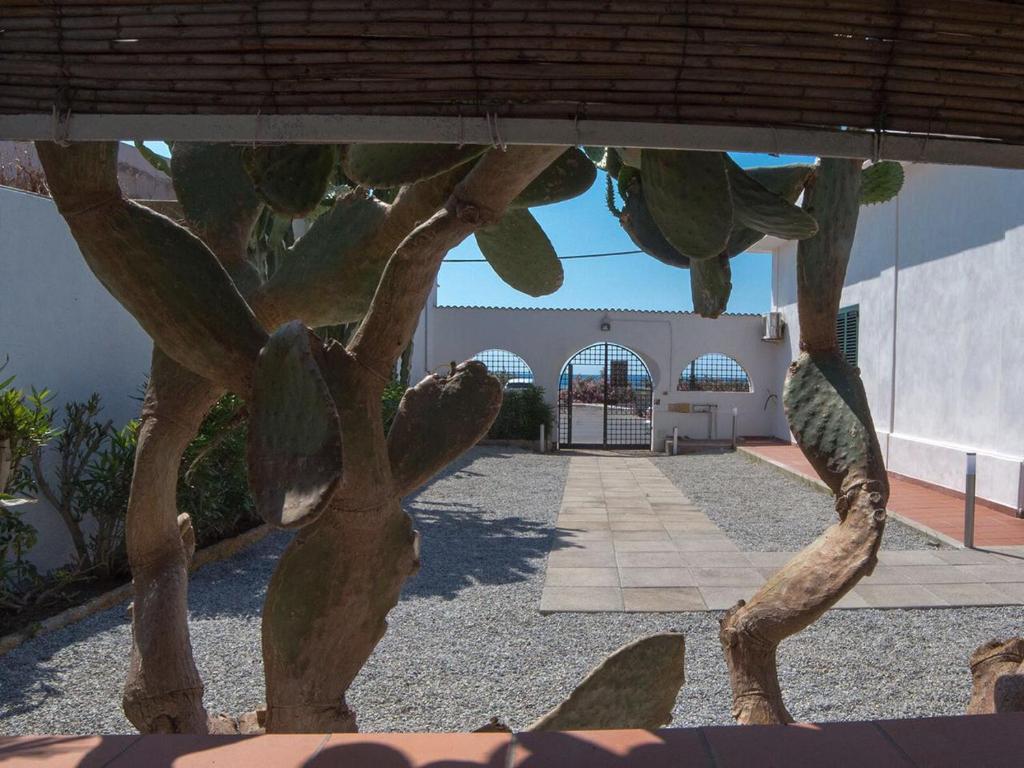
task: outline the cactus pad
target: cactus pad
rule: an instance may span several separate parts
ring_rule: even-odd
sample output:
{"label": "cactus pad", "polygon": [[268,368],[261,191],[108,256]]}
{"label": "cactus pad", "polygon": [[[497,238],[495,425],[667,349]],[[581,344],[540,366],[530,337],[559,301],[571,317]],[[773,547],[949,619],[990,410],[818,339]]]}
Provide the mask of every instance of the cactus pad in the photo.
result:
{"label": "cactus pad", "polygon": [[754,230],[786,239],[805,239],[817,233],[818,225],[813,217],[780,195],[768,189],[745,171],[726,155],[725,162],[728,174],[735,216],[737,222]]}
{"label": "cactus pad", "polygon": [[716,318],[726,310],[731,291],[731,268],[728,256],[724,255],[715,258],[691,261],[690,267],[691,293],[695,312],[706,318]]}
{"label": "cactus pad", "polygon": [[553,293],[561,287],[564,278],[562,266],[546,234],[528,210],[523,209],[508,210],[497,224],[476,231],[476,241],[482,253],[496,273],[510,286],[531,296],[540,296]]}
{"label": "cactus pad", "polygon": [[304,307],[302,320],[313,327],[359,320],[368,308],[381,274],[391,253],[372,248],[378,229],[386,216],[387,206],[376,199],[350,195],[338,199],[289,250],[278,268],[260,291],[267,296],[286,295],[293,297],[287,304]]}
{"label": "cactus pad", "polygon": [[528,731],[627,729],[653,730],[669,723],[677,697],[685,679],[685,636],[679,633],[662,633],[646,637],[620,648],[589,673],[565,701],[529,727]]}
{"label": "cactus pad", "polygon": [[321,373],[317,357],[319,342],[299,321],[280,326],[260,353],[256,367],[250,413],[247,456],[250,482],[257,511],[266,522],[284,528],[303,526],[315,520],[327,506],[342,477],[341,429],[336,407]]}
{"label": "cactus pad", "polygon": [[[795,203],[799,197],[809,176],[814,172],[814,166],[807,164],[793,164],[789,165],[744,169],[748,175],[767,189],[790,203]],[[726,254],[731,257],[735,256],[745,251],[764,237],[765,233],[741,224],[734,224],[726,249]]]}
{"label": "cactus pad", "polygon": [[596,177],[596,169],[593,162],[578,148],[572,147],[564,153],[534,179],[509,205],[513,208],[524,208],[551,204],[567,200],[583,194],[591,187]]}
{"label": "cactus pad", "polygon": [[711,152],[656,150],[644,149],[641,173],[645,200],[652,217],[667,240],[679,251],[692,259],[715,258],[724,252],[733,224],[733,208],[725,162],[725,153]]}
{"label": "cactus pad", "polygon": [[873,164],[863,169],[861,175],[860,204],[869,205],[884,203],[894,198],[900,191],[904,182],[904,173],[901,163],[894,161],[881,161]]}
{"label": "cactus pad", "polygon": [[422,144],[349,144],[342,150],[342,168],[350,180],[364,187],[377,188],[396,187],[434,177],[477,158],[489,148],[483,145]]}
{"label": "cactus pad", "polygon": [[257,192],[263,201],[279,214],[297,218],[306,215],[321,203],[337,166],[337,148],[333,145],[290,144],[261,146],[245,150],[244,158],[247,171]]}
{"label": "cactus pad", "polygon": [[669,243],[655,223],[646,206],[640,185],[637,182],[625,196],[625,204],[619,218],[619,223],[637,247],[656,259],[671,266],[685,268],[690,266],[690,259],[682,254]]}
{"label": "cactus pad", "polygon": [[502,400],[502,385],[497,378],[489,374],[485,365],[478,361],[468,361],[457,366],[453,375],[445,377],[431,375],[406,392],[402,399],[388,436],[388,450],[396,489],[403,495],[417,488],[484,436],[497,416]]}
{"label": "cactus pad", "polygon": [[243,162],[243,149],[235,145],[175,142],[170,162],[173,185],[187,221],[193,229],[219,256],[229,250],[238,258],[244,258],[244,250],[251,230],[262,206]]}
{"label": "cactus pad", "polygon": [[783,401],[790,427],[805,456],[833,492],[838,494],[857,484],[870,480],[885,482],[884,464],[874,429],[866,395],[858,371],[844,361],[837,351],[803,353],[791,364],[784,388]]}

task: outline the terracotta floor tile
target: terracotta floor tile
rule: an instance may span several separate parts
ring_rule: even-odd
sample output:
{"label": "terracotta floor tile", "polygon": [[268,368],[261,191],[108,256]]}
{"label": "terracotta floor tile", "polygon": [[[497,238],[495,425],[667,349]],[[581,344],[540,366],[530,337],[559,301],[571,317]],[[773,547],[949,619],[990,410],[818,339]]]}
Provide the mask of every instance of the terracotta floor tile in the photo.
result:
{"label": "terracotta floor tile", "polygon": [[24,736],[20,737],[0,738],[0,765],[16,768],[85,768],[101,768],[131,747],[141,737],[137,736]]}
{"label": "terracotta floor tile", "polygon": [[230,736],[152,735],[138,740],[116,759],[109,763],[111,768],[138,768],[142,766],[164,766],[176,768],[249,768],[256,765],[266,768],[310,768],[312,763],[308,762],[327,741],[328,736],[323,734],[290,735]]}
{"label": "terracotta floor tile", "polygon": [[701,729],[709,743],[717,768],[749,768],[753,766],[827,766],[831,768],[908,768],[912,766],[880,730],[867,723],[831,723],[819,726],[798,724],[783,727],[773,726],[734,726],[708,727]]}
{"label": "terracotta floor tile", "polygon": [[932,768],[962,768],[969,765],[991,768],[1016,768],[1021,765],[1024,752],[1024,713],[1009,713],[1004,714],[883,721],[877,723],[916,765]]}
{"label": "terracotta floor tile", "polygon": [[306,768],[503,768],[508,764],[512,736],[504,733],[390,733],[386,734],[334,734]]}
{"label": "terracotta floor tile", "polygon": [[699,733],[695,728],[652,732],[636,730],[573,732],[541,732],[517,734],[513,768],[712,768]]}

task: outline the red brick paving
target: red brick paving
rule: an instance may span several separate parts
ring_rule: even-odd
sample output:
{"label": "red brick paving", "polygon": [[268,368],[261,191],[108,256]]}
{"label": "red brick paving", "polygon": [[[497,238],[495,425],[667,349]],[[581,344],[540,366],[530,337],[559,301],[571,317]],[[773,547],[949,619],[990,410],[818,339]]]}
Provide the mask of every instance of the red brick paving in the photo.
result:
{"label": "red brick paving", "polygon": [[[962,543],[963,537],[964,501],[946,490],[928,486],[918,481],[911,481],[890,472],[890,497],[888,508],[903,517],[914,521]],[[975,546],[1005,546],[1024,545],[1024,520],[1013,517],[996,505],[977,498],[975,516]],[[818,475],[796,445],[767,441],[744,443],[746,450],[812,480],[818,480]]]}

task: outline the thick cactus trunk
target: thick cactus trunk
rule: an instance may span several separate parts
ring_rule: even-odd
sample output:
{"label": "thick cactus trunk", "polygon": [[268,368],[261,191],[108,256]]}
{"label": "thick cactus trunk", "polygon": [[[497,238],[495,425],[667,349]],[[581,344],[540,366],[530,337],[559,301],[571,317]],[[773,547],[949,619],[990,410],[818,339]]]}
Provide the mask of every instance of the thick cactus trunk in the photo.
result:
{"label": "thick cactus trunk", "polygon": [[132,643],[130,667],[123,694],[123,709],[128,718],[142,733],[205,733],[208,719],[202,701],[203,685],[194,663],[187,624],[188,569],[195,540],[183,541],[176,504],[178,470],[182,454],[207,411],[221,393],[220,388],[186,371],[161,353],[155,350],[150,380],[144,403],[126,522],[126,545],[133,576]]}
{"label": "thick cactus trunk", "polygon": [[783,567],[746,603],[742,600],[722,618],[720,636],[730,673],[734,717],[743,724],[775,724],[793,722],[781,696],[776,667],[776,650],[780,642],[810,625],[873,569],[884,526],[888,481],[858,370],[844,363],[838,351],[835,322],[858,214],[860,161],[825,159],[805,195],[804,208],[818,219],[820,233],[798,245],[798,300],[802,353],[790,368],[783,397],[790,426],[802,451],[836,496],[836,508],[840,521]]}
{"label": "thick cactus trunk", "polygon": [[[387,629],[386,616],[398,601],[403,582],[418,568],[417,535],[399,503],[402,496],[473,445],[486,432],[500,408],[501,386],[478,363],[463,364],[449,377],[430,377],[405,394],[388,440],[384,437],[380,393],[412,335],[445,253],[478,228],[497,221],[513,198],[565,148],[519,147],[486,156],[455,189],[444,208],[406,237],[388,262],[364,322],[346,350],[335,344],[313,354],[331,391],[340,424],[343,479],[326,509],[301,531],[285,553],[269,587],[263,615],[263,646],[267,692],[267,732],[323,732],[356,730],[356,717],[345,701],[347,689]],[[249,455],[261,461],[277,459],[256,452]],[[267,414],[266,423],[275,423],[274,414]],[[302,476],[292,481],[305,488]]]}

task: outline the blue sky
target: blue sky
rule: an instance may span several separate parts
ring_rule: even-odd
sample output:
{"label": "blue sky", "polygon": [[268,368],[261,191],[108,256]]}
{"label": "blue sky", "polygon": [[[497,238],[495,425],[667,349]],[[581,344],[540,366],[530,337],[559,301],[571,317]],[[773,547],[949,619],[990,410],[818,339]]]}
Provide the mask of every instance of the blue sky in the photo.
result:
{"label": "blue sky", "polygon": [[[609,308],[684,311],[692,309],[688,270],[669,267],[644,254],[564,261],[565,280],[560,290],[548,296],[533,298],[508,287],[486,263],[453,263],[453,259],[481,259],[481,255],[472,237],[450,252],[439,274],[438,302],[443,305],[468,305],[561,308]],[[604,174],[599,172],[597,181],[586,195],[563,203],[531,209],[548,235],[557,253],[562,256],[601,252],[634,250],[635,246],[606,208]],[[769,254],[748,252],[732,259],[733,291],[728,311],[762,313],[770,308],[771,263]],[[733,157],[744,167],[809,162],[814,158],[733,153]],[[166,145],[147,142],[156,151],[167,154]]]}

